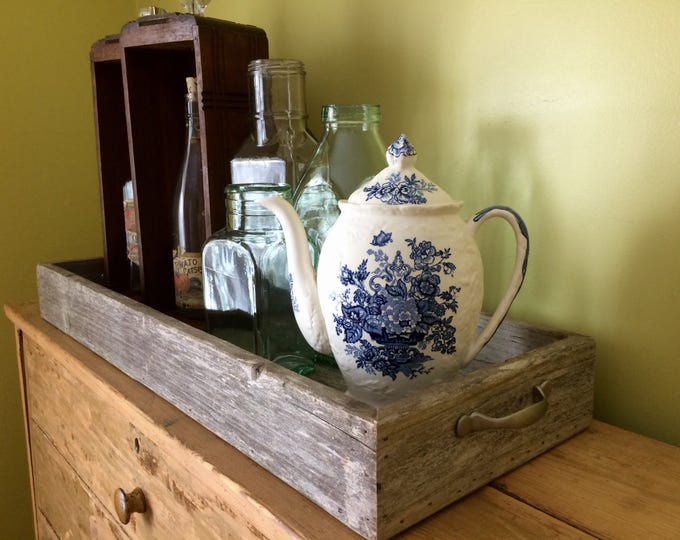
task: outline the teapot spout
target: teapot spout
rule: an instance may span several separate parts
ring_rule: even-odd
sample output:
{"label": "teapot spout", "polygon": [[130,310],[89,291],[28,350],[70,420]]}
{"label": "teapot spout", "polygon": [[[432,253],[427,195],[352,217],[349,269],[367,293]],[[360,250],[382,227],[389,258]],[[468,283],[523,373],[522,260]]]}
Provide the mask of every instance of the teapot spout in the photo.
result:
{"label": "teapot spout", "polygon": [[316,282],[316,275],[310,255],[307,237],[304,227],[292,205],[286,200],[276,197],[269,197],[256,201],[261,205],[270,210],[278,219],[282,227],[286,243],[289,277],[294,315],[299,328],[303,336],[312,348],[321,354],[330,355],[331,349],[327,332],[321,310]]}

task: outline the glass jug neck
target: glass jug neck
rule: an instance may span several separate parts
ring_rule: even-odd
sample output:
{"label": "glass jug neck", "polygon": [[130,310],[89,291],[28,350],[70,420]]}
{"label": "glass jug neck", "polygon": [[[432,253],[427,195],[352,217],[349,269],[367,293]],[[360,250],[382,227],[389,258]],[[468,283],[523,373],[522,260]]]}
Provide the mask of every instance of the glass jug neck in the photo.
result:
{"label": "glass jug neck", "polygon": [[322,106],[321,119],[325,130],[342,128],[359,129],[363,130],[376,129],[381,119],[381,111],[379,105],[364,104],[352,105],[345,105],[331,104]]}
{"label": "glass jug neck", "polygon": [[250,103],[251,115],[254,123],[253,130],[258,145],[262,145],[275,138],[276,134],[282,130],[305,131],[306,127],[307,114],[305,96],[305,76],[304,65],[300,60],[282,59],[258,59],[250,62],[248,68],[250,83]]}
{"label": "glass jug neck", "polygon": [[233,231],[260,233],[271,231],[281,231],[280,223],[273,213],[256,202],[260,199],[267,197],[277,197],[282,198],[290,202],[292,197],[292,186],[280,184],[233,184],[225,186],[225,198],[227,218],[227,228]]}

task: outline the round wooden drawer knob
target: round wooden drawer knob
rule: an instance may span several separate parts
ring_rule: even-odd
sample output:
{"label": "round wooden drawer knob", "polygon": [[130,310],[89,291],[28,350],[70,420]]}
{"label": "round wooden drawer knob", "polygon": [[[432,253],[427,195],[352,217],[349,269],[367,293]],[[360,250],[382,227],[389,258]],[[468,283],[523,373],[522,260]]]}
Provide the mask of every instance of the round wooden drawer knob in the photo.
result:
{"label": "round wooden drawer knob", "polygon": [[114,506],[118,517],[121,523],[126,524],[130,521],[131,514],[136,512],[140,513],[144,513],[146,509],[146,503],[144,494],[140,488],[135,488],[131,493],[125,493],[123,489],[119,488],[114,492]]}

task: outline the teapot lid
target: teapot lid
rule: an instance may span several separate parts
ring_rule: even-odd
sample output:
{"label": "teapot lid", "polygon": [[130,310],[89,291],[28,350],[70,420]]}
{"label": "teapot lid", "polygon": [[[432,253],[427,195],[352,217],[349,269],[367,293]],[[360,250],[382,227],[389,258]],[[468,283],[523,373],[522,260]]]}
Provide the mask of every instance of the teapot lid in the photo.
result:
{"label": "teapot lid", "polygon": [[380,206],[409,205],[441,205],[454,203],[453,199],[443,190],[424,176],[415,166],[417,152],[402,133],[388,148],[386,153],[387,167],[375,175],[372,179],[352,193],[347,201],[354,204],[364,204]]}

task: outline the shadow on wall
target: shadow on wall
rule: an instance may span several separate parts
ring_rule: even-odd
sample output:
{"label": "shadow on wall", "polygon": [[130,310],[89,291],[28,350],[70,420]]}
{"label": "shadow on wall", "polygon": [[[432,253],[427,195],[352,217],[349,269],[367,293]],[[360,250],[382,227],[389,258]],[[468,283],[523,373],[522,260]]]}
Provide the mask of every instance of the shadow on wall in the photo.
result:
{"label": "shadow on wall", "polygon": [[678,345],[678,327],[680,319],[680,216],[676,202],[680,202],[680,178],[675,178],[665,186],[673,186],[673,194],[657,185],[657,207],[644,216],[637,235],[615,239],[621,243],[620,259],[610,263],[612,284],[603,300],[611,311],[611,320],[604,322],[598,338],[597,390],[595,404],[596,417],[626,428],[680,446],[680,431],[677,426],[680,413],[680,349]]}
{"label": "shadow on wall", "polygon": [[[427,155],[437,155],[441,149],[443,133],[451,133],[451,109],[458,101],[451,83],[457,35],[450,27],[457,24],[458,18],[450,19],[447,31],[442,29],[444,23],[427,10],[410,5],[399,8],[409,13],[391,18],[384,2],[369,2],[354,0],[337,4],[317,3],[313,5],[306,3],[304,15],[300,13],[300,20],[315,20],[328,22],[307,29],[305,39],[301,40],[291,30],[275,24],[269,30],[271,47],[275,54],[294,55],[304,61],[307,69],[307,102],[311,128],[315,134],[320,134],[319,112],[322,105],[329,103],[376,103],[381,105],[383,114],[380,131],[387,145],[403,131],[422,152],[423,162]],[[423,47],[420,30],[425,28],[436,36],[431,47]],[[422,170],[429,176],[433,168],[423,165]],[[451,41],[444,47],[435,46],[439,41]],[[318,43],[317,47],[304,46],[310,42]],[[292,5],[293,10],[301,9]]]}
{"label": "shadow on wall", "polygon": [[[536,149],[536,134],[530,125],[523,124],[512,118],[504,118],[479,124],[473,144],[461,181],[465,182],[465,192],[469,213],[491,205],[502,205],[511,207],[522,216],[528,228],[530,240],[530,253],[526,281],[516,303],[521,304],[524,296],[528,302],[550,303],[550,284],[562,281],[555,274],[560,269],[551,266],[544,252],[539,259],[534,255],[539,251],[560,249],[561,233],[556,227],[553,218],[553,204],[546,189],[546,183]],[[485,310],[494,309],[508,285],[515,259],[515,241],[511,229],[501,219],[480,229],[478,241],[485,265]],[[575,297],[574,302],[581,301]]]}

